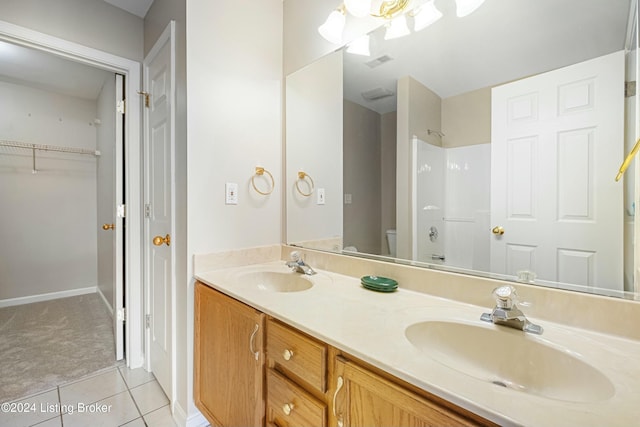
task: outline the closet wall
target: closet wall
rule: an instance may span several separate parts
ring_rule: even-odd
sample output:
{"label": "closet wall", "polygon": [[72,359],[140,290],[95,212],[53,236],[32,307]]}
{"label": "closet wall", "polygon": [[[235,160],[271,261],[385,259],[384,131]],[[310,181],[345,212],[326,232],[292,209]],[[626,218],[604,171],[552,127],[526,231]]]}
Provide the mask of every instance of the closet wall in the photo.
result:
{"label": "closet wall", "polygon": [[[0,243],[0,305],[10,305],[38,300],[32,296],[47,294],[51,298],[96,291],[97,277],[96,160],[95,156],[36,151],[37,172],[33,174],[32,155],[30,150],[0,147]],[[57,94],[0,80],[0,139],[95,150],[97,141],[94,122],[97,112],[96,102]]]}

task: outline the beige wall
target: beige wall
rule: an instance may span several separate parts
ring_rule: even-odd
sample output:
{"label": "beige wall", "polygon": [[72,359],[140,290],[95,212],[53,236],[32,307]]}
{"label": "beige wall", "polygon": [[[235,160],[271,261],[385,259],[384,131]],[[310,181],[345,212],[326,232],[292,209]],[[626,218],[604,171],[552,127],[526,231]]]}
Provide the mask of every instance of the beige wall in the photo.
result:
{"label": "beige wall", "polygon": [[389,254],[386,236],[386,230],[396,228],[396,154],[397,148],[396,135],[397,125],[396,121],[397,115],[395,111],[381,116],[381,204],[381,242],[382,254]]}
{"label": "beige wall", "polygon": [[143,53],[143,20],[136,16],[100,0],[0,0],[0,20],[5,21],[53,36],[97,49],[136,61],[141,61]]}
{"label": "beige wall", "polygon": [[490,143],[491,139],[491,88],[484,88],[441,100],[442,101],[442,131],[445,135],[442,139],[442,145],[447,148],[479,144],[484,143]]}
{"label": "beige wall", "polygon": [[349,100],[344,100],[343,149],[344,172],[343,177],[344,193],[351,195],[352,200],[351,204],[344,204],[344,246],[354,246],[361,252],[376,254],[381,254],[381,180],[381,115]]}
{"label": "beige wall", "polygon": [[[185,280],[178,283],[177,304],[178,331],[177,336],[177,401],[188,417],[198,413],[193,404],[193,281],[185,282],[192,277],[192,255],[246,247],[276,244],[281,243],[282,191],[284,178],[282,172],[282,30],[283,6],[281,0],[240,0],[224,3],[196,0],[186,0],[186,22],[187,136],[186,207],[188,228],[186,238],[187,270]],[[261,196],[251,189],[250,181],[256,166],[263,166],[272,172],[277,186],[270,196]],[[238,205],[225,205],[224,191],[226,182],[238,183]]]}
{"label": "beige wall", "polygon": [[[342,236],[343,226],[342,196],[343,192],[342,172],[343,168],[343,116],[342,51],[321,58],[313,64],[287,76],[286,81],[286,115],[287,119],[286,136],[286,192],[287,242],[323,240]],[[313,179],[316,191],[309,197],[302,196],[296,189],[297,172],[301,170],[305,172]],[[325,205],[317,205],[316,193],[318,188],[325,188]],[[309,189],[300,183],[301,190],[308,193]]]}
{"label": "beige wall", "polygon": [[[2,301],[58,292],[69,292],[97,286],[97,267],[96,156],[36,151],[36,174],[32,173],[32,153],[28,150],[0,147],[0,192],[2,225],[0,231],[0,274],[0,303],[12,305],[24,300]],[[26,86],[0,81],[0,138],[12,141],[96,150],[96,130],[93,124],[97,109],[96,102],[63,95]]]}

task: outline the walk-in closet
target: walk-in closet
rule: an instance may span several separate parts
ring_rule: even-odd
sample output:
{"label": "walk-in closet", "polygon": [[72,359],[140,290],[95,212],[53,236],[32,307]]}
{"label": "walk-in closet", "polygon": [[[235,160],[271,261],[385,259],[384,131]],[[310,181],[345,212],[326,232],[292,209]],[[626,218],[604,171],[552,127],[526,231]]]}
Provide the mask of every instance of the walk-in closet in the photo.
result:
{"label": "walk-in closet", "polygon": [[13,400],[116,364],[113,329],[114,267],[114,241],[113,234],[115,157],[114,152],[117,114],[115,106],[116,74],[38,50],[0,41],[0,255],[0,401]]}

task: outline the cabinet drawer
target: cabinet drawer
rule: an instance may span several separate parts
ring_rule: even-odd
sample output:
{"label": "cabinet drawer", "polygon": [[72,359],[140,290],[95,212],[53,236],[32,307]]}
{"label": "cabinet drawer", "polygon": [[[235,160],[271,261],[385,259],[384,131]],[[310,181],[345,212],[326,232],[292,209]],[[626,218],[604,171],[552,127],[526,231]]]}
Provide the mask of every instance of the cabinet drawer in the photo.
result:
{"label": "cabinet drawer", "polygon": [[321,343],[274,320],[269,320],[267,330],[267,355],[271,360],[323,393],[326,391],[326,370],[327,348],[325,344]]}
{"label": "cabinet drawer", "polygon": [[269,369],[267,375],[267,425],[274,425],[280,427],[315,426],[322,427],[326,426],[326,405],[315,398],[298,386],[274,370]]}

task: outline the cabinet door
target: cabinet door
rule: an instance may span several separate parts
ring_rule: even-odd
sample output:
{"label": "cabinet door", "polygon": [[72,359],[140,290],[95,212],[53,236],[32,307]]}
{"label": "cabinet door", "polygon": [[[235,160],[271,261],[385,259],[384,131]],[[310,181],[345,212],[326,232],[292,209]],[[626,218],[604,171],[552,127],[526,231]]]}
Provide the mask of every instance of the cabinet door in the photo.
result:
{"label": "cabinet door", "polygon": [[264,362],[263,346],[264,314],[200,283],[196,283],[195,304],[195,403],[212,425],[228,427],[237,426],[262,426],[264,418],[263,374]]}
{"label": "cabinet door", "polygon": [[352,362],[339,359],[337,363],[337,387],[334,397],[333,407],[338,426],[363,427],[383,426],[387,427],[462,426],[476,425],[471,421],[440,405],[410,391],[393,382],[357,365]]}

